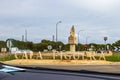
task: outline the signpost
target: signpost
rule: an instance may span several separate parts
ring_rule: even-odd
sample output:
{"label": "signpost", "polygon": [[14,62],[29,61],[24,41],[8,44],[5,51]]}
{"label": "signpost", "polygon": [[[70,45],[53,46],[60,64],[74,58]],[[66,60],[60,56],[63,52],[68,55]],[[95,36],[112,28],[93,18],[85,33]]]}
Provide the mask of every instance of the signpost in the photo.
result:
{"label": "signpost", "polygon": [[61,51],[62,46],[60,44],[59,49]]}
{"label": "signpost", "polygon": [[50,45],[48,45],[48,50],[51,50],[52,48],[52,46]]}
{"label": "signpost", "polygon": [[104,37],[105,45],[105,51],[107,51],[106,41],[108,40],[108,37]]}
{"label": "signpost", "polygon": [[9,52],[11,52],[11,47],[13,46],[12,42],[13,41],[9,39],[8,41],[7,39],[7,47],[9,48]]}

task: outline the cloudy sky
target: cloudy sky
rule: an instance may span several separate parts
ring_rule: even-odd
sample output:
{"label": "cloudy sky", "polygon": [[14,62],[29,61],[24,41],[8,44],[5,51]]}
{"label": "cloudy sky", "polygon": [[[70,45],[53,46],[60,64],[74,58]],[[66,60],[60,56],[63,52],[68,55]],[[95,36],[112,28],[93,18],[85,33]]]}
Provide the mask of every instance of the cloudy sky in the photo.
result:
{"label": "cloudy sky", "polygon": [[[52,36],[56,34],[55,32],[56,30],[56,23],[60,21],[62,21],[63,22],[58,24],[58,40],[67,43],[70,30],[71,26],[74,25],[75,27],[76,32],[76,36],[78,36],[78,30],[80,33],[80,43],[86,43],[86,38],[88,43],[94,42],[95,43],[104,43],[103,37],[107,36],[108,38],[108,43],[112,43],[120,39],[120,0],[0,0],[0,40],[5,40],[9,38],[13,38],[19,40],[21,40],[23,35],[25,34],[25,30],[27,30],[28,36],[28,41],[39,42],[43,39],[45,39],[52,40]],[[83,32],[79,30],[84,30]]]}

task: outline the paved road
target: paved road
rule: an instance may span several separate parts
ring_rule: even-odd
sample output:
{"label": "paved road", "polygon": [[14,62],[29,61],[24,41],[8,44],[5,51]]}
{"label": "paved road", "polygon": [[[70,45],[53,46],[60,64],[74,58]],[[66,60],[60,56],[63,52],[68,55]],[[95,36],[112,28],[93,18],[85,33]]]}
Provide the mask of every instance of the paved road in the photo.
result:
{"label": "paved road", "polygon": [[[119,73],[120,75],[120,63],[111,63],[102,61],[98,61],[90,62],[91,61],[87,62],[88,61],[82,62],[85,63],[86,64],[78,64],[81,63],[81,62],[77,61],[79,62],[73,61],[75,62],[70,61],[72,62],[65,62],[61,61],[63,62],[59,61],[55,60],[56,61],[52,60],[14,60],[5,62],[3,63],[13,65],[23,66],[21,65],[25,66],[38,67],[48,68],[57,69],[74,70],[80,71],[82,70],[95,71],[100,72],[115,73]],[[77,64],[75,64],[76,62]],[[104,63],[106,64],[103,64]]]}
{"label": "paved road", "polygon": [[0,72],[0,80],[50,80],[48,79],[55,80],[120,80],[120,76],[113,75],[109,75],[95,74],[91,74],[83,73],[85,74],[81,73],[75,73],[65,72],[55,71],[41,70],[33,70],[29,69],[23,72],[18,72],[20,71],[16,72],[6,73]]}
{"label": "paved road", "polygon": [[[120,65],[30,65],[28,67],[30,67],[30,66],[32,67],[31,69],[30,68],[26,68],[26,71],[22,71],[22,72],[21,71],[20,72],[19,71],[18,72],[14,72],[10,74],[9,73],[4,73],[2,72],[0,73],[0,79],[2,79],[2,80],[21,80],[22,79],[22,80],[40,80],[41,79],[41,80],[48,80],[48,79],[51,79],[51,80],[61,80],[62,79],[62,80],[120,80],[120,76],[119,75],[113,75],[113,74],[100,74],[99,73],[97,74],[97,73],[88,73],[86,72],[86,73],[80,73],[80,72],[79,73],[78,72],[64,71],[64,70],[76,70],[77,71],[87,70],[87,71],[107,72],[107,73],[119,73],[120,74]],[[56,70],[52,70],[53,71],[45,69],[43,71],[41,67],[43,67],[43,68],[51,68],[51,69],[56,69]],[[63,69],[63,71],[62,70],[57,70],[57,69]],[[27,65],[26,66],[27,67]],[[22,66],[22,65],[21,65]],[[38,68],[39,67],[39,68]],[[14,74],[14,75],[13,75]]]}
{"label": "paved road", "polygon": [[101,72],[112,73],[119,73],[120,75],[120,65],[37,65],[39,66],[35,65],[36,66],[32,65],[29,65],[30,68],[30,66],[33,67],[41,67],[45,68],[58,69],[72,70],[80,71],[82,70],[93,71]]}

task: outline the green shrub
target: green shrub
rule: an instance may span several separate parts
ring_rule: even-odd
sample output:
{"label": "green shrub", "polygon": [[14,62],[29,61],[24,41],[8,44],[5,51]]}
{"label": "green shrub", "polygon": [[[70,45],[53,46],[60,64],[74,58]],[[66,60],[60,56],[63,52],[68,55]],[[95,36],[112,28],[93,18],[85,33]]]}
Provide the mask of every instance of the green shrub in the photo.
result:
{"label": "green shrub", "polygon": [[0,61],[5,61],[14,60],[15,59],[14,55],[6,55],[8,56],[0,57]]}
{"label": "green shrub", "polygon": [[120,62],[120,54],[114,54],[111,56],[107,56],[106,59],[108,61],[116,62]]}

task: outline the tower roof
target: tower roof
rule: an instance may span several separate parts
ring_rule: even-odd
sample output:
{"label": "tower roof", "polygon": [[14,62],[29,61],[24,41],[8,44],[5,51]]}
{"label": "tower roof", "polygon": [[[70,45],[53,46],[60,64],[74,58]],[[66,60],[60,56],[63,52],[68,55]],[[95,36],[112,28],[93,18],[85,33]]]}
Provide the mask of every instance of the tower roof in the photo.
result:
{"label": "tower roof", "polygon": [[74,25],[73,25],[70,32],[70,35],[75,36],[75,30]]}

